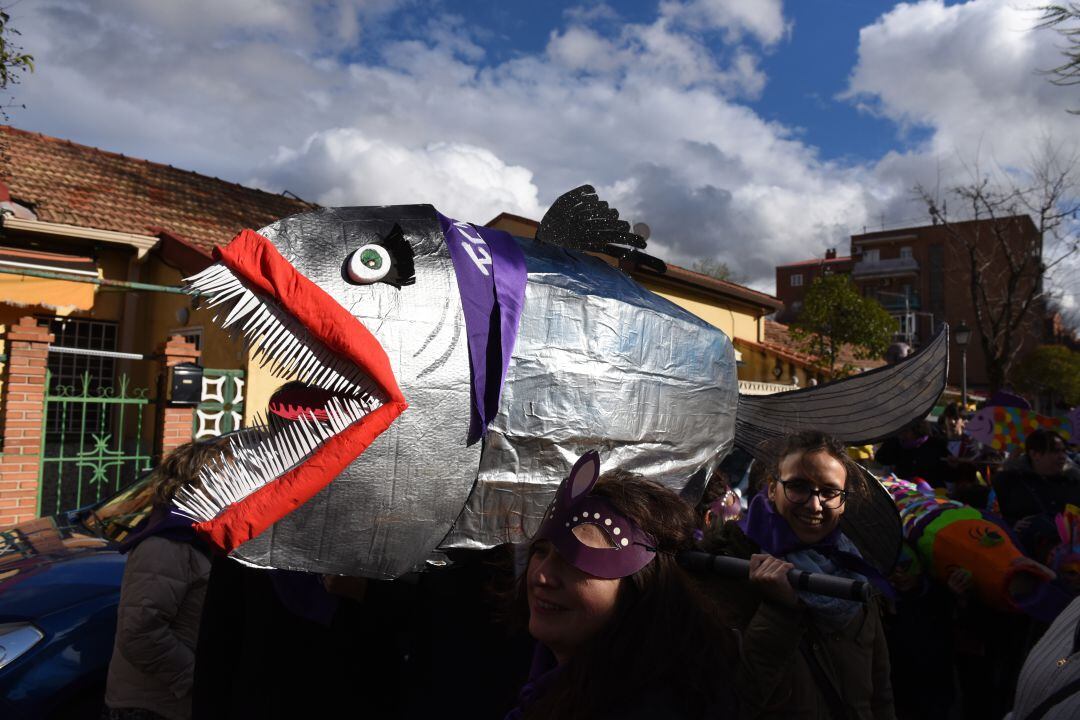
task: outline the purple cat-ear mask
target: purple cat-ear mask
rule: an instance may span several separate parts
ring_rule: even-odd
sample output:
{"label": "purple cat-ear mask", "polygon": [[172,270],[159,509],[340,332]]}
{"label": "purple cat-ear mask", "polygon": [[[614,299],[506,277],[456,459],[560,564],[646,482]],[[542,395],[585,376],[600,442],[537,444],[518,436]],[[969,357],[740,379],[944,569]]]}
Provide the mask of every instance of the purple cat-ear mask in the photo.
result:
{"label": "purple cat-ear mask", "polygon": [[[586,573],[600,578],[615,579],[629,576],[645,567],[655,556],[656,541],[629,519],[617,512],[605,497],[589,495],[599,476],[600,460],[597,451],[588,451],[576,462],[569,475],[561,484],[546,518],[533,541],[543,539],[552,543],[562,559]],[[582,542],[574,532],[576,527],[590,523],[604,533],[612,547],[592,547]]]}

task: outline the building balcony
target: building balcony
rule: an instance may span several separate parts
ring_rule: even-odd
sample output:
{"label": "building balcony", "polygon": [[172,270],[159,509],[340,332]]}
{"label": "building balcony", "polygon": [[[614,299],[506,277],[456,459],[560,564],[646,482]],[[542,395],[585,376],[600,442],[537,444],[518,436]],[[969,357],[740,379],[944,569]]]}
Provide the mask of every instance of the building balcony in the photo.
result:
{"label": "building balcony", "polygon": [[857,279],[864,279],[878,277],[885,277],[911,275],[917,275],[919,271],[918,262],[913,258],[893,258],[873,261],[861,260],[855,263],[852,270],[852,278]]}
{"label": "building balcony", "polygon": [[891,313],[901,313],[907,311],[919,311],[921,308],[919,293],[911,293],[905,297],[903,293],[893,292],[878,292],[880,293],[869,292],[867,295],[875,300]]}

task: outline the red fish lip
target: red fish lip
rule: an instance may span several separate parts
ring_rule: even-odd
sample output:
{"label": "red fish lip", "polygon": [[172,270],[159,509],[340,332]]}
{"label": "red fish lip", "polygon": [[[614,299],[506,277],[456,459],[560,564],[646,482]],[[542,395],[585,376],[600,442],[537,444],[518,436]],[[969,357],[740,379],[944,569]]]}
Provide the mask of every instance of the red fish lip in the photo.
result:
{"label": "red fish lip", "polygon": [[227,246],[214,248],[214,257],[240,277],[262,295],[275,301],[298,321],[328,349],[353,363],[381,388],[390,402],[405,402],[386,353],[370,331],[327,293],[299,272],[282,256],[268,239],[251,230],[243,230]]}
{"label": "red fish lip", "polygon": [[228,552],[259,534],[320,491],[363,452],[407,407],[385,351],[368,329],[328,294],[294,268],[266,238],[250,230],[244,230],[224,248],[215,248],[214,257],[263,297],[275,301],[330,351],[355,364],[381,391],[383,404],[327,440],[289,471],[227,507],[211,520],[194,524],[196,531],[209,543]]}

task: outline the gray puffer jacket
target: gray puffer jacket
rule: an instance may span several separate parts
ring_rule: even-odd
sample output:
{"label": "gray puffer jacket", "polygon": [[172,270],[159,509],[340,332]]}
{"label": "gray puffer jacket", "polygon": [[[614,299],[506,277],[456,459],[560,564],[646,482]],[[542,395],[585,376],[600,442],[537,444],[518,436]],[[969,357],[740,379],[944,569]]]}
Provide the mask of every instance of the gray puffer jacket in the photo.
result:
{"label": "gray puffer jacket", "polygon": [[123,578],[115,643],[107,678],[106,703],[110,708],[141,708],[151,710],[171,720],[186,720],[191,717],[191,693],[199,626],[211,565],[209,557],[189,544],[151,536],[130,551]]}

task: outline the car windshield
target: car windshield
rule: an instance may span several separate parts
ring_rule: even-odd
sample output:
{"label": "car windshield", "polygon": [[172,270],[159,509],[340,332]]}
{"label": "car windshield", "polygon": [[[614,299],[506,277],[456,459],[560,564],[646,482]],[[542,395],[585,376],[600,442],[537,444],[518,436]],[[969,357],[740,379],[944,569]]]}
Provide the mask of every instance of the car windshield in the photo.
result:
{"label": "car windshield", "polygon": [[152,473],[146,473],[128,488],[88,511],[82,519],[83,523],[90,531],[107,539],[117,542],[123,541],[138,524],[149,515],[153,508],[152,499]]}

